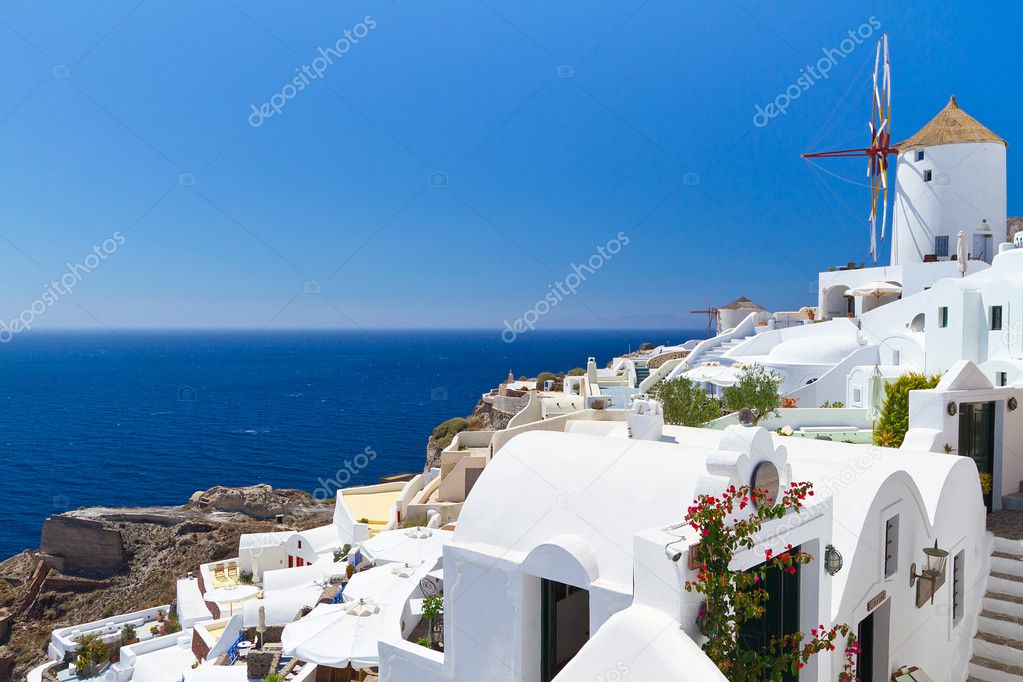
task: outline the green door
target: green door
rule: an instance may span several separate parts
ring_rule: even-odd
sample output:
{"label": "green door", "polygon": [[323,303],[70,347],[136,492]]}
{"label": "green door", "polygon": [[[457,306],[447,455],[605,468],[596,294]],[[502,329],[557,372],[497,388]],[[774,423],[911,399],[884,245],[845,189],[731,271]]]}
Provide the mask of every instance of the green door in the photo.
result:
{"label": "green door", "polygon": [[[796,573],[792,574],[772,566],[766,569],[764,584],[769,596],[765,606],[765,613],[759,618],[745,622],[739,631],[739,643],[742,648],[757,651],[765,651],[772,637],[779,638],[786,634],[793,634],[800,630],[799,614],[800,608],[799,590],[800,586],[801,565],[796,564]],[[786,675],[783,680],[796,680],[796,676]],[[800,547],[795,547],[791,552],[798,552]],[[750,570],[760,570],[760,566]]]}
{"label": "green door", "polygon": [[578,652],[589,638],[589,594],[587,590],[564,584],[553,580],[541,579],[541,682],[550,682]]}
{"label": "green door", "polygon": [[875,651],[874,622],[874,613],[872,612],[860,622],[857,631],[857,639],[860,646],[860,651],[857,657],[856,671],[860,682],[874,682],[874,655]]}
{"label": "green door", "polygon": [[974,459],[979,473],[991,475],[992,479],[992,493],[984,494],[984,502],[988,510],[992,510],[994,463],[995,417],[995,402],[961,403],[959,411],[959,454]]}

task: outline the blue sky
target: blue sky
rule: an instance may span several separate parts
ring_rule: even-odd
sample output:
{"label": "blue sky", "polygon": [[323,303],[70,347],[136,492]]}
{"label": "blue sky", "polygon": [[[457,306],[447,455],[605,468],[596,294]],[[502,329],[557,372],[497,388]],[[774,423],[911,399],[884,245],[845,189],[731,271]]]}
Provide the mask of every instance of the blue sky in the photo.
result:
{"label": "blue sky", "polygon": [[[963,108],[1009,141],[1009,214],[1021,214],[1015,142],[1023,143],[1023,110],[1016,72],[1023,6],[1001,0],[978,3],[686,3],[661,0],[592,3],[527,1],[283,3],[227,1],[56,3],[11,1],[0,6],[0,150],[0,258],[4,271],[0,319],[9,321],[41,298],[50,285],[118,232],[120,243],[78,278],[71,293],[52,295],[31,314],[33,328],[101,327],[500,327],[535,307],[556,283],[622,232],[629,242],[541,318],[537,326],[652,324],[668,316],[699,326],[687,311],[746,295],[775,310],[814,303],[817,272],[831,264],[867,260],[863,161],[834,160],[826,166],[841,179],[817,171],[798,156],[809,149],[865,143],[874,36],[855,48],[768,125],[754,126],[755,105],[765,105],[873,16],[891,37],[895,138],[909,137],[955,94]],[[276,99],[280,111],[253,128],[250,115],[347,34],[356,39],[301,90]]]}

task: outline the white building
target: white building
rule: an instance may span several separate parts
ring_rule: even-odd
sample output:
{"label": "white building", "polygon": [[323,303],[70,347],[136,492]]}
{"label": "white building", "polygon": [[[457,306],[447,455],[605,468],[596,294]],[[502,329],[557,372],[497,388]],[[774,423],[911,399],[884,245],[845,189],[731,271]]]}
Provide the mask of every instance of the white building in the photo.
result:
{"label": "white building", "polygon": [[[669,426],[659,442],[617,436],[535,432],[513,438],[487,468],[462,511],[452,544],[445,548],[445,650],[442,655],[407,643],[381,645],[381,680],[598,680],[603,679],[724,680],[701,650],[696,618],[702,598],[684,590],[690,547],[699,540],[678,523],[699,493],[717,494],[730,484],[747,484],[762,463],[777,472],[783,486],[793,480],[813,481],[817,495],[804,511],[766,525],[756,547],[735,556],[735,569],[748,569],[760,563],[766,549],[797,545],[818,559],[801,569],[797,587],[789,586],[784,620],[805,632],[819,624],[848,623],[858,629],[878,681],[902,665],[917,665],[937,680],[965,679],[991,555],[976,467],[971,459],[949,455],[777,437],[758,427],[733,426],[723,432]],[[936,542],[951,554],[932,603],[919,601],[917,582],[910,586],[910,572],[924,566],[923,550]],[[844,660],[841,650],[814,658],[800,674],[800,680],[835,680]],[[820,561],[828,544],[844,554],[844,568],[831,577]]]}

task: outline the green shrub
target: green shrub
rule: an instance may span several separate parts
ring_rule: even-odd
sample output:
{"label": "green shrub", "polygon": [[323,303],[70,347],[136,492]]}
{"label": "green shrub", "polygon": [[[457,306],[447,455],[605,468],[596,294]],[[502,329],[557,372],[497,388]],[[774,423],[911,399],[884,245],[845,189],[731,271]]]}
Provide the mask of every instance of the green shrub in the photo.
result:
{"label": "green shrub", "polygon": [[701,386],[684,377],[680,377],[659,384],[655,392],[656,398],[662,403],[665,423],[693,427],[699,427],[721,416],[721,409],[718,401],[708,396]]}
{"label": "green shrub", "polygon": [[94,672],[110,658],[110,652],[108,646],[103,642],[99,635],[93,634],[83,635],[77,639],[76,662],[76,668],[87,673]]}
{"label": "green shrub", "polygon": [[428,595],[423,598],[422,613],[423,617],[431,619],[442,616],[444,608],[443,603],[443,595]]}
{"label": "green shrub", "polygon": [[285,682],[285,678],[280,674],[273,671],[263,678],[263,682]]}
{"label": "green shrub", "polygon": [[724,389],[723,398],[724,407],[732,413],[748,407],[753,413],[754,423],[758,423],[771,413],[775,413],[781,402],[781,398],[778,392],[782,377],[760,365],[752,365],[744,373],[737,384]]}
{"label": "green shrub", "polygon": [[426,517],[409,517],[399,523],[398,527],[402,529],[421,527],[425,527],[428,523]]}
{"label": "green shrub", "polygon": [[582,376],[586,374],[585,368],[577,367],[570,370],[567,374],[567,376]]}
{"label": "green shrub", "polygon": [[928,376],[917,373],[907,373],[885,386],[885,397],[880,415],[875,425],[873,439],[875,445],[896,448],[901,446],[909,426],[909,391],[934,388],[940,380],[940,375]]}
{"label": "green shrub", "polygon": [[845,406],[844,402],[840,401],[825,401],[821,404],[821,408],[844,408]]}
{"label": "green shrub", "polygon": [[442,449],[447,447],[451,442],[457,433],[468,429],[470,425],[465,418],[456,417],[447,420],[435,428],[432,433],[432,437]]}
{"label": "green shrub", "polygon": [[432,647],[430,640],[426,638],[420,638],[416,639],[416,643],[421,646],[429,648],[433,648]]}

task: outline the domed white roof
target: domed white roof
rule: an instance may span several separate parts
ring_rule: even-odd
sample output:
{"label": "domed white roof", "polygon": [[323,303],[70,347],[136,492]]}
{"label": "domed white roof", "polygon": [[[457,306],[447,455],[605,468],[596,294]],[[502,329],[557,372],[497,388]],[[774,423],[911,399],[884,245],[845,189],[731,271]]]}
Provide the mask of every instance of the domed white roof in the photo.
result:
{"label": "domed white roof", "polygon": [[806,338],[794,339],[780,343],[772,348],[768,356],[768,361],[790,364],[799,364],[816,365],[835,364],[839,362],[859,347],[855,340],[845,338],[829,336],[813,336]]}

